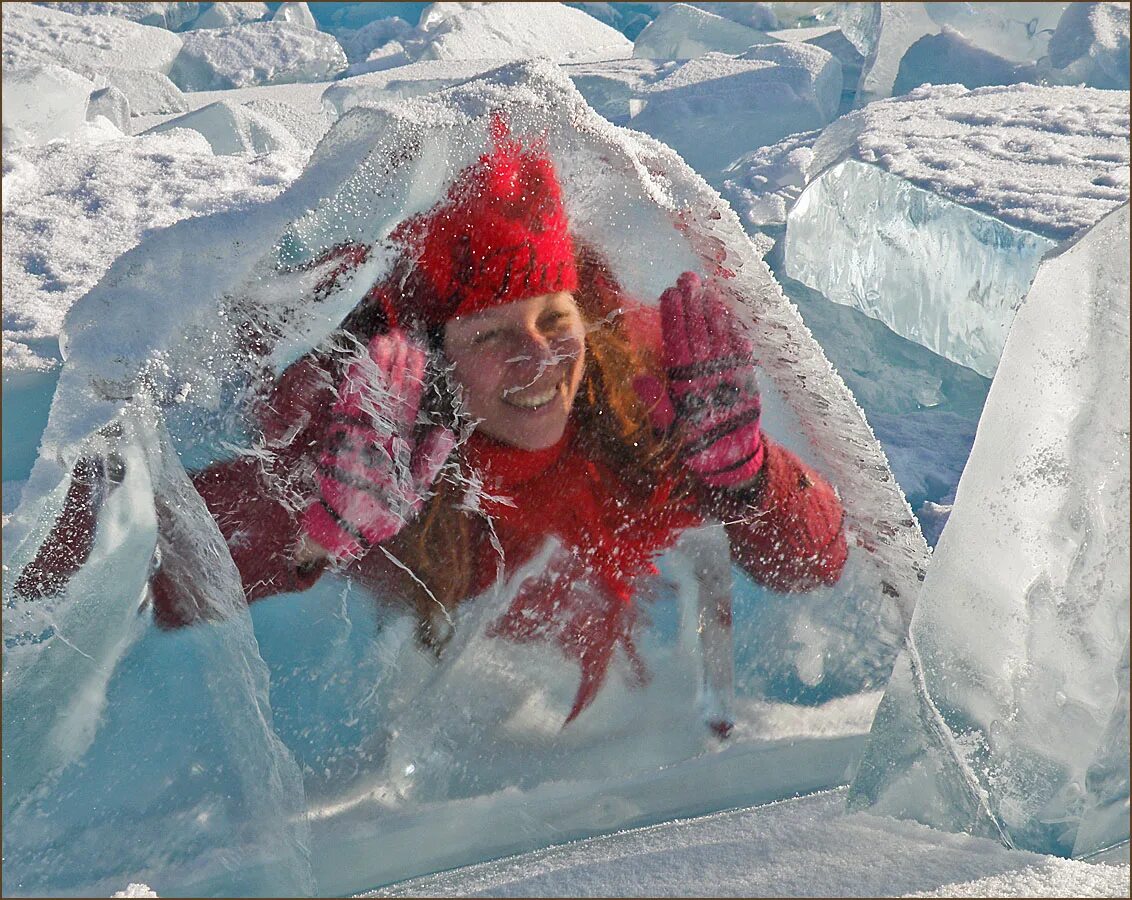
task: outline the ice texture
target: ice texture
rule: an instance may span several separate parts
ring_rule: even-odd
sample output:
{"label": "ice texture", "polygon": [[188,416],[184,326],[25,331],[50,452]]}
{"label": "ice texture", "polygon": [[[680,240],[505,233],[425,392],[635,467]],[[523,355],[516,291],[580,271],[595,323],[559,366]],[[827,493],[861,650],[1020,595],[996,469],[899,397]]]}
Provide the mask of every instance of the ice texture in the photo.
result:
{"label": "ice texture", "polygon": [[1035,62],[1045,56],[1054,30],[1064,10],[1076,4],[1063,2],[994,2],[977,4],[946,2],[924,2],[923,6],[931,19],[942,27],[952,28],[977,47],[1017,63]]}
{"label": "ice texture", "polygon": [[835,302],[850,305],[885,323],[895,332],[988,377],[994,373],[1014,315],[1028,289],[1043,255],[1055,245],[1054,240],[1014,227],[940,197],[876,167],[854,160],[847,160],[823,172],[801,193],[788,217],[784,262],[787,273]]}
{"label": "ice texture", "polygon": [[[1063,9],[1070,4],[1049,2],[1027,3],[977,3],[894,2],[842,4],[836,16],[837,22],[848,38],[865,57],[857,87],[857,106],[864,106],[873,101],[898,94],[907,86],[913,70],[924,71],[923,60],[926,48],[941,49],[938,42],[921,43],[916,55],[922,61],[909,60],[905,79],[896,84],[906,53],[923,39],[947,31],[955,37],[944,40],[943,46],[955,53],[961,49],[985,68],[992,66],[991,57],[1022,65],[1020,72],[1031,75],[1025,64],[1034,64],[1044,56],[1054,27]],[[952,72],[958,70],[959,62],[952,58],[929,81],[942,84]],[[1006,70],[1005,64],[1000,63],[998,69]]]}
{"label": "ice texture", "polygon": [[[828,52],[807,44],[772,43],[753,46],[738,57],[712,53],[687,62],[640,92],[645,107],[633,118],[632,127],[656,137],[676,150],[691,166],[711,183],[718,183],[720,171],[743,154],[761,146],[777,142],[789,134],[823,127],[836,116],[841,92],[840,64]],[[704,141],[704,134],[712,134],[712,140]]]}
{"label": "ice texture", "polygon": [[1129,556],[1129,360],[1128,297],[1129,211],[1127,203],[1043,264],[1012,327],[971,454],[916,609],[906,652],[902,654],[874,723],[869,750],[853,785],[852,805],[941,827],[996,837],[1011,846],[1060,855],[1084,855],[1127,840]]}
{"label": "ice texture", "polygon": [[674,3],[663,8],[660,13],[641,33],[633,43],[633,57],[652,59],[690,59],[711,52],[738,54],[755,44],[774,42],[765,33],[718,15],[685,3]]}
{"label": "ice texture", "polygon": [[135,23],[123,18],[104,16],[79,16],[55,8],[19,3],[5,6],[2,13],[3,33],[2,57],[5,70],[40,65],[59,65],[76,70],[99,65],[166,72],[182,47],[182,37],[165,29]]}
{"label": "ice texture", "polygon": [[[5,565],[21,571],[56,513],[76,458],[86,453],[123,460],[126,478],[110,492],[92,557],[67,593],[40,604],[5,595],[5,725],[21,736],[5,745],[5,880],[23,892],[109,892],[137,878],[167,894],[342,893],[435,869],[602,831],[837,784],[852,760],[902,636],[928,555],[922,537],[862,414],[726,206],[667,146],[601,120],[557,66],[528,61],[425,97],[352,108],[329,131],[299,178],[275,200],[176,223],[123,254],[71,311],[61,340],[65,361],[38,461],[4,535]],[[719,527],[660,558],[639,646],[655,681],[636,689],[621,655],[593,705],[565,732],[561,721],[579,677],[576,664],[542,645],[499,642],[485,630],[525,576],[562,557],[553,539],[511,580],[458,607],[452,641],[439,660],[415,641],[413,619],[340,577],[328,576],[313,590],[244,608],[215,525],[185,477],[185,467],[266,450],[247,433],[248,387],[320,343],[390,265],[380,241],[407,215],[428,208],[458,170],[483,152],[493,114],[503,107],[516,134],[543,137],[557,165],[575,233],[607,252],[628,295],[651,305],[681,271],[692,267],[724,279],[730,306],[756,345],[767,430],[827,474],[843,495],[852,557],[839,585],[805,594],[774,596],[732,569],[704,583],[697,566],[722,547]],[[216,621],[166,635],[137,613],[155,547],[180,585],[195,585]],[[698,624],[733,577],[735,735],[725,748],[706,730],[704,717],[728,691],[723,650]],[[380,251],[320,303],[306,300],[328,267],[295,268],[345,239],[363,239]],[[249,325],[267,342],[265,357],[244,350]],[[184,130],[133,141],[171,141]],[[576,590],[594,590],[586,572]]]}
{"label": "ice texture", "polygon": [[939,31],[939,26],[928,16],[923,3],[872,2],[844,4],[838,16],[838,23],[846,36],[864,57],[856,93],[856,105],[866,106],[873,101],[891,96],[901,60],[910,46],[922,37]]}
{"label": "ice texture", "polygon": [[905,97],[875,103],[838,121],[813,143],[809,171],[815,174],[788,214],[784,271],[835,301],[854,305],[932,350],[987,375],[992,374],[1014,311],[1022,300],[1042,254],[1128,199],[1128,109],[1124,98],[1114,92],[1080,88],[1019,86],[966,90],[957,86],[923,88]]}
{"label": "ice texture", "polygon": [[49,141],[74,137],[84,126],[91,93],[95,86],[90,80],[68,69],[55,65],[42,65],[5,72],[2,99],[2,110],[5,147],[29,143],[45,143]]}
{"label": "ice texture", "polygon": [[273,20],[189,32],[184,35],[184,45],[168,71],[170,79],[184,91],[220,90],[259,84],[280,84],[307,81],[328,81],[347,68],[346,57],[337,41],[329,34]]}
{"label": "ice texture", "polygon": [[1125,2],[1068,3],[1049,42],[1048,66],[1042,74],[1057,83],[1082,84],[1093,87],[1126,91],[1129,86],[1129,7]]}

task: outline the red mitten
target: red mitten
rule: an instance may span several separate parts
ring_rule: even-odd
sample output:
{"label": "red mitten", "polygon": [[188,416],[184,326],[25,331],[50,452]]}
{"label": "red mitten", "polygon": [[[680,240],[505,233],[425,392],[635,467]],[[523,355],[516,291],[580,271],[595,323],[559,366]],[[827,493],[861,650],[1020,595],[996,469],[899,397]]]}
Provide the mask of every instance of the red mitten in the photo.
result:
{"label": "red mitten", "polygon": [[414,433],[424,385],[427,352],[399,329],[373,337],[365,351],[350,363],[339,389],[328,434],[328,446],[319,459],[319,499],[307,508],[302,521],[304,532],[338,559],[358,556],[371,547],[392,538],[420,510],[441,467],[455,446],[456,438],[450,430],[437,426],[414,447]]}
{"label": "red mitten", "polygon": [[728,488],[744,485],[760,470],[765,456],[760,429],[761,407],[751,347],[712,281],[704,282],[693,272],[684,272],[673,287],[662,293],[660,304],[665,359],[676,426],[679,431],[684,462],[709,486]]}

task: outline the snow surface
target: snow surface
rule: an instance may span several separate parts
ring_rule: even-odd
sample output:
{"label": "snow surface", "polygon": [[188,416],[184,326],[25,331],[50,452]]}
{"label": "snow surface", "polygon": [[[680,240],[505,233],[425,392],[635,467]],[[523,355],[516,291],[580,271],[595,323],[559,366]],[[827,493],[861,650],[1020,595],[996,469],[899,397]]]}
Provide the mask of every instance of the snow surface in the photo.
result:
{"label": "snow surface", "polygon": [[843,790],[748,809],[714,814],[572,843],[406,882],[361,895],[373,897],[507,897],[724,896],[747,897],[873,897],[898,896],[1128,897],[1129,866],[1085,863],[1007,849],[990,840],[940,832],[919,825],[866,814],[845,814]]}
{"label": "snow surface", "polygon": [[[294,153],[298,150],[296,139],[287,128],[247,104],[240,104],[230,100],[222,100],[193,111],[147,130],[144,134],[156,134],[179,128],[190,129],[204,135],[215,155],[238,154],[265,154],[283,150]],[[292,108],[291,116],[298,119],[299,113]],[[306,149],[313,150],[313,142]]]}
{"label": "snow surface", "polygon": [[184,46],[170,67],[168,75],[184,91],[199,91],[237,88],[255,84],[273,84],[329,80],[347,68],[347,61],[341,47],[331,35],[281,21],[270,21],[192,31],[184,35]]}
{"label": "snow surface", "polygon": [[131,69],[149,69],[166,73],[182,46],[182,37],[165,29],[136,23],[120,17],[75,15],[59,9],[22,3],[9,3],[0,8],[3,28],[2,57],[5,70],[44,64],[54,64],[76,69],[91,66],[109,66]]}
{"label": "snow surface", "polygon": [[[712,53],[688,61],[660,79],[643,87],[639,96],[645,101],[644,108],[633,118],[632,127],[650,134],[677,150],[708,182],[716,182],[719,171],[753,147],[773,143],[794,132],[820,128],[835,118],[841,94],[841,66],[830,53],[809,44],[774,43],[754,45],[738,57]],[[708,133],[713,140],[703,140]]]}
{"label": "snow surface", "polygon": [[584,13],[559,3],[540,4],[536,15],[522,3],[499,2],[487,4],[434,3],[420,22],[419,49],[409,49],[410,59],[454,60],[483,58],[494,59],[538,58],[560,63],[594,61],[632,56],[632,43],[619,32]]}

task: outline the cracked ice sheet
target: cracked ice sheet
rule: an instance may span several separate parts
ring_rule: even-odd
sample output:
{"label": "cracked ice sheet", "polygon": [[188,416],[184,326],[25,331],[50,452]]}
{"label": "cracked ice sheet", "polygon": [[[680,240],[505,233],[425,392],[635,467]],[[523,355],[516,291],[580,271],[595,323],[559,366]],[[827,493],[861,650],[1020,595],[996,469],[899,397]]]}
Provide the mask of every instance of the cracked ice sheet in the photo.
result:
{"label": "cracked ice sheet", "polygon": [[832,792],[755,808],[684,820],[573,843],[413,880],[361,895],[370,897],[453,896],[535,897],[540,896],[670,896],[823,897],[922,896],[1127,897],[1128,864],[1093,864],[1009,850],[989,840],[939,832],[926,827],[882,817],[844,812],[844,791]]}

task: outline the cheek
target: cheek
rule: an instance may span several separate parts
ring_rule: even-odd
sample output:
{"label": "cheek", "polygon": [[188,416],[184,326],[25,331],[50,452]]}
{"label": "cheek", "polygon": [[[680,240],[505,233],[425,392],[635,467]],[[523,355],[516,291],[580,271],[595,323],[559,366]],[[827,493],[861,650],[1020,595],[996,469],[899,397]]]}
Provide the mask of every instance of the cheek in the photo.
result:
{"label": "cheek", "polygon": [[502,391],[499,369],[481,356],[454,361],[454,375],[463,392],[464,401],[472,415],[480,413],[491,405]]}

